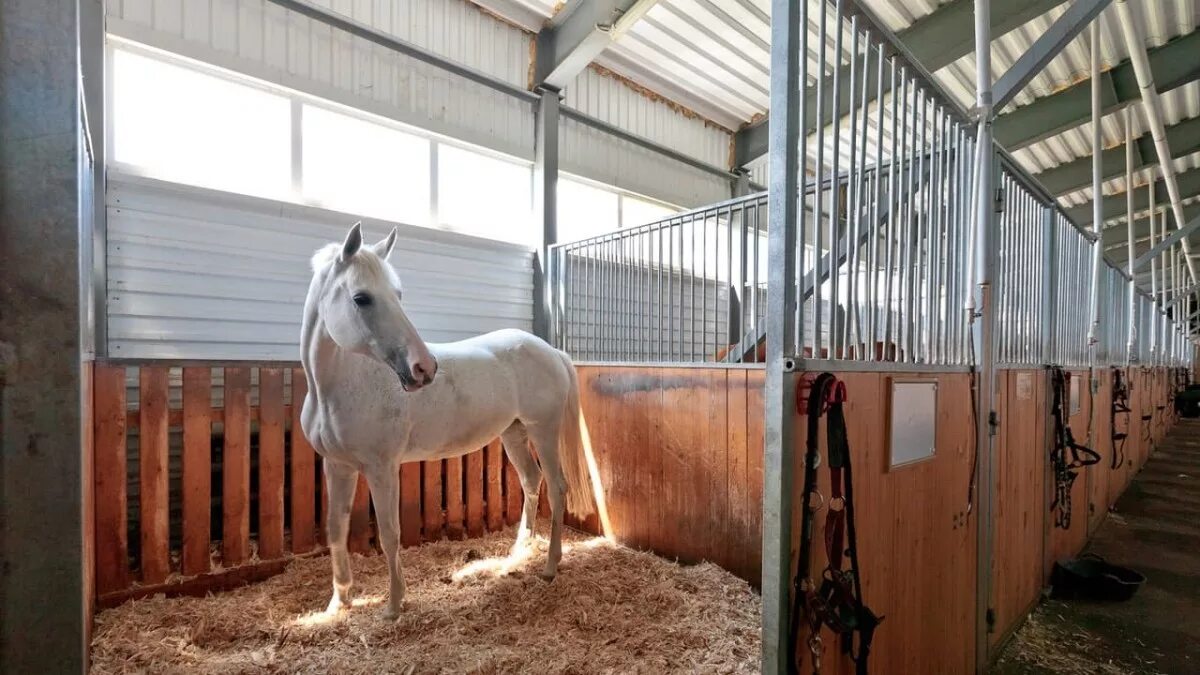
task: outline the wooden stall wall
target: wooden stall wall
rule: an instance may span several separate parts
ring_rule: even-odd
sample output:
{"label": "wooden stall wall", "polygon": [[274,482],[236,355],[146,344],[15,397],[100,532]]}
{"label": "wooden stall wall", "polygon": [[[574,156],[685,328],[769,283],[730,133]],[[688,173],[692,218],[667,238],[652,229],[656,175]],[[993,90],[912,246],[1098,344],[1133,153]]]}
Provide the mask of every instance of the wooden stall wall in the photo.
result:
{"label": "wooden stall wall", "polygon": [[992,605],[996,622],[990,636],[993,647],[1010,633],[1039,598],[1047,573],[1045,565],[1046,529],[1053,521],[1045,500],[1051,489],[1048,456],[1053,430],[1050,412],[1049,372],[1044,369],[1000,371],[998,405],[1000,422],[996,442],[995,484],[993,515]]}
{"label": "wooden stall wall", "polygon": [[754,369],[582,366],[578,368],[585,433],[597,463],[611,536],[625,544],[685,562],[712,561],[757,585],[760,576],[761,544],[763,415],[763,370]]}
{"label": "wooden stall wall", "polygon": [[[1050,568],[1054,561],[1072,557],[1083,548],[1088,536],[1089,483],[1104,464],[1097,464],[1080,472],[1073,484],[1071,492],[1071,516],[1068,528],[1064,529],[1054,525],[1054,512],[1050,511],[1048,500],[1046,510],[1051,521],[1050,534],[1046,551],[1046,568]],[[1093,440],[1089,432],[1092,415],[1102,412],[1094,408],[1088,370],[1070,371],[1071,378],[1078,378],[1078,411],[1072,414],[1069,399],[1066,403],[1070,428],[1077,442],[1090,446]],[[1070,386],[1063,396],[1070,399]],[[1053,497],[1052,489],[1048,497]]]}
{"label": "wooden stall wall", "polygon": [[1119,494],[1119,486],[1115,477],[1120,475],[1121,469],[1112,469],[1114,449],[1122,447],[1122,442],[1113,440],[1114,427],[1119,433],[1124,433],[1127,416],[1119,413],[1115,415],[1112,410],[1114,377],[1112,369],[1105,368],[1095,371],[1099,382],[1095,403],[1096,428],[1089,445],[1101,456],[1099,464],[1088,468],[1080,479],[1086,483],[1088,496],[1087,507],[1088,536],[1094,533],[1104,520],[1115,495]]}
{"label": "wooden stall wall", "polygon": [[[224,367],[96,364],[93,373],[94,461],[93,484],[95,595],[101,608],[157,592],[195,594],[246,583],[280,572],[290,557],[323,551],[326,504],[320,459],[299,431],[299,417],[307,391],[302,370],[294,366],[239,364]],[[445,537],[477,536],[518,521],[521,489],[497,439],[479,451],[460,458],[402,465],[400,503],[403,545],[410,546]],[[365,479],[360,481],[351,516],[350,550],[364,554],[375,550],[373,522]],[[129,380],[138,383],[130,394]]]}
{"label": "wooden stall wall", "polygon": [[[861,570],[865,601],[875,612],[887,618],[876,633],[871,659],[874,667],[891,672],[934,673],[970,672],[973,666],[976,566],[975,518],[968,514],[968,493],[974,456],[974,429],[969,382],[967,374],[933,374],[837,373],[846,384],[848,399],[845,408],[853,468]],[[926,380],[938,383],[936,447],[933,458],[891,468],[888,424],[893,380],[903,381]],[[826,648],[825,662],[827,672],[853,673],[853,664],[838,653],[838,642],[827,631],[823,638]],[[825,512],[815,514],[813,574],[824,568],[823,527]],[[807,416],[799,416],[796,477],[803,477],[804,432]],[[818,472],[821,493],[828,495],[828,471]],[[799,545],[799,508],[797,504],[794,554]],[[822,429],[822,455],[827,452]]]}

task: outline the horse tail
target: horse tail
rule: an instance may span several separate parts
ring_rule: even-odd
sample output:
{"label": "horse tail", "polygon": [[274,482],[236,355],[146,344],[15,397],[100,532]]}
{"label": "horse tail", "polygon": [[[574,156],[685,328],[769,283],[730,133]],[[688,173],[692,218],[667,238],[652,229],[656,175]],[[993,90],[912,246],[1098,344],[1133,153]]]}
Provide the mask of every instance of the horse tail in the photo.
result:
{"label": "horse tail", "polygon": [[567,484],[567,509],[578,518],[582,519],[595,512],[594,498],[589,463],[586,456],[580,421],[581,416],[578,380],[575,367],[570,358],[564,354],[563,357],[569,378],[569,385],[560,434],[560,456]]}

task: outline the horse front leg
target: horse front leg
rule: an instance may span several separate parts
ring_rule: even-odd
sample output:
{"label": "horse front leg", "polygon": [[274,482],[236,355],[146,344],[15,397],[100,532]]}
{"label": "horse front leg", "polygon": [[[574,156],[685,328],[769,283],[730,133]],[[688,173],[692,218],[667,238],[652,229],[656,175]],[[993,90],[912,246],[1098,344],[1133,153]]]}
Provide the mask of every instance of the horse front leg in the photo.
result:
{"label": "horse front leg", "polygon": [[347,543],[352,505],[358,481],[358,471],[351,465],[324,459],[324,471],[328,496],[329,511],[327,515],[327,537],[332,566],[333,584],[333,594],[325,612],[334,613],[351,605],[353,592],[353,580],[347,548]]}
{"label": "horse front leg", "polygon": [[393,621],[399,617],[406,590],[399,558],[400,543],[399,496],[399,467],[390,465],[381,467],[369,467],[365,472],[374,506],[381,545],[386,558],[389,572],[389,595],[388,602],[383,614],[384,620]]}

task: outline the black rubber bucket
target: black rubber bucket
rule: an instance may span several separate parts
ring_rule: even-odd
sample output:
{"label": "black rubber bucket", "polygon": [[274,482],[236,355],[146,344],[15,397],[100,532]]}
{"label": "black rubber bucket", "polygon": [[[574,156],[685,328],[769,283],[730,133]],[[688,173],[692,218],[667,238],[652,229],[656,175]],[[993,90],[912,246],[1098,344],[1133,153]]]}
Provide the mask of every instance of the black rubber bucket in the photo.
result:
{"label": "black rubber bucket", "polygon": [[1109,563],[1098,556],[1086,555],[1055,563],[1051,581],[1054,596],[1062,598],[1077,598],[1101,601],[1117,602],[1129,600],[1145,581],[1145,576],[1134,570]]}

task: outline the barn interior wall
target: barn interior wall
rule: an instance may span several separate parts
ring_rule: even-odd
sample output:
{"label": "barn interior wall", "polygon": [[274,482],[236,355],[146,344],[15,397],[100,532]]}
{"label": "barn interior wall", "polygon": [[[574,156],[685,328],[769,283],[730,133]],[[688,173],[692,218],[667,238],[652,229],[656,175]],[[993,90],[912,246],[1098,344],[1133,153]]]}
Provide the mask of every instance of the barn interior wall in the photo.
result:
{"label": "barn interior wall", "polygon": [[[534,106],[418,60],[342,32],[263,0],[117,0],[108,3],[108,34],[382,116],[426,130],[530,161],[534,154]],[[324,1],[314,3],[438,55],[466,65],[521,89],[528,86],[533,35],[483,12],[466,0],[421,0],[403,4]],[[561,170],[690,209],[730,197],[730,181],[640,147],[574,120],[563,119],[560,129]],[[730,133],[657,97],[648,96],[621,81],[589,68],[581,72],[563,91],[566,106],[714,166],[727,166]]]}

